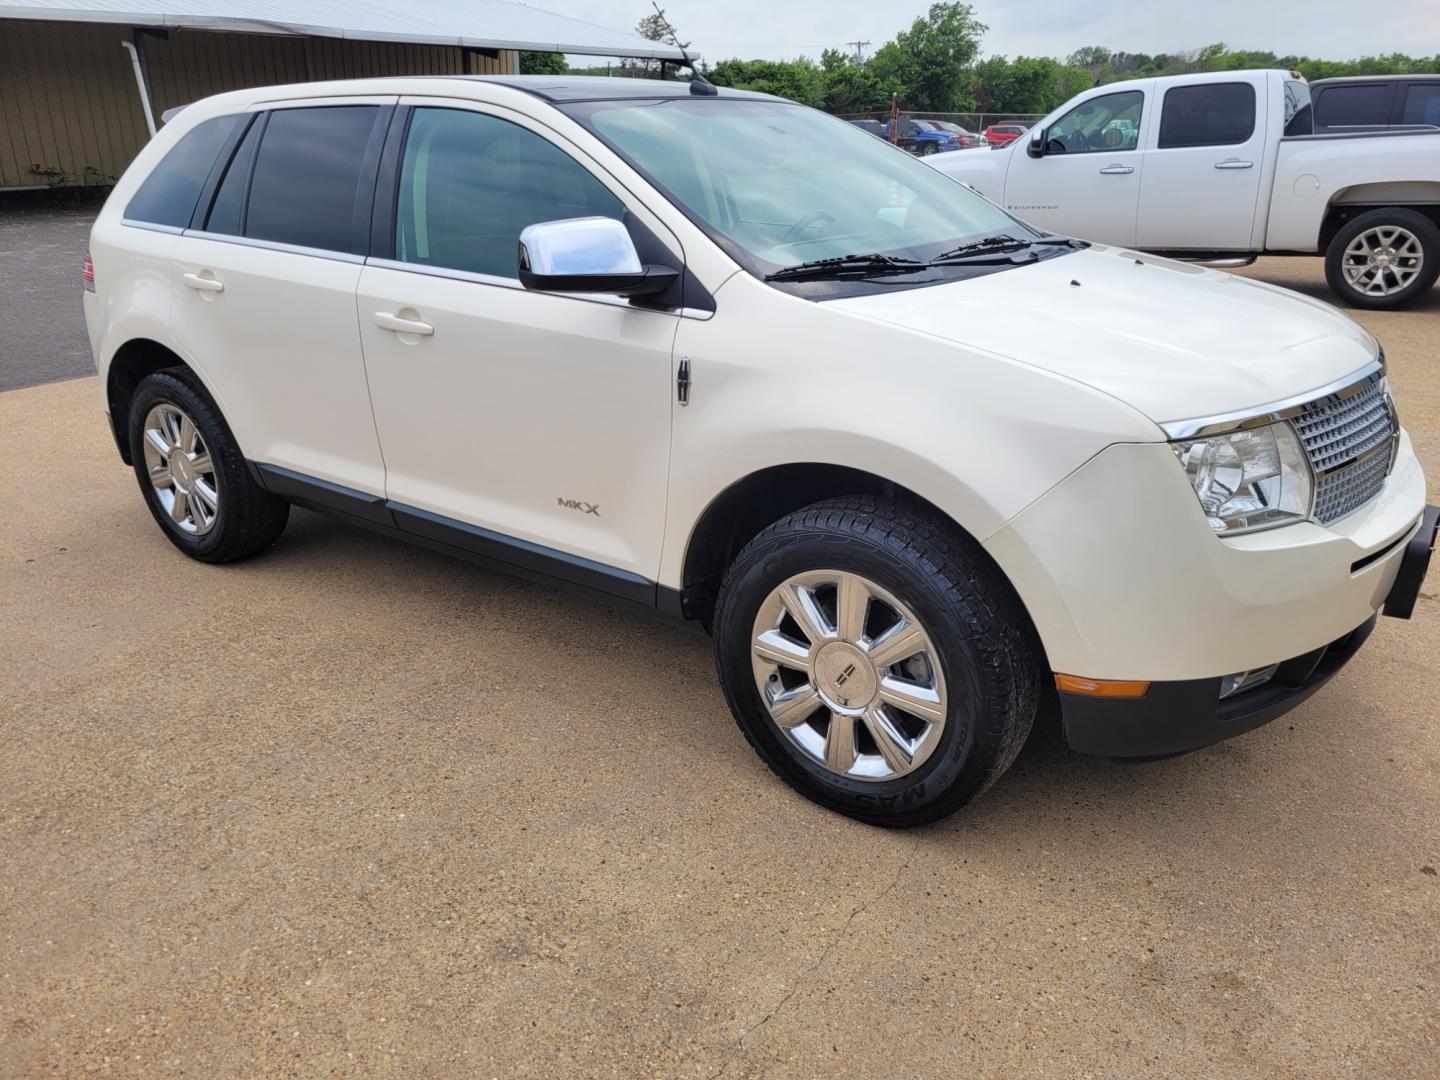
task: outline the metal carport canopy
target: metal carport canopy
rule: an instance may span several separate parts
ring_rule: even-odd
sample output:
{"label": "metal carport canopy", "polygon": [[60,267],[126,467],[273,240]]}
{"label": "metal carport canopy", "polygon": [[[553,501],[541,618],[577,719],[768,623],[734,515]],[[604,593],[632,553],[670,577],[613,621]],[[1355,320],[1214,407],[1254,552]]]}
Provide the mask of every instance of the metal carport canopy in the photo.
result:
{"label": "metal carport canopy", "polygon": [[410,0],[392,6],[358,0],[29,0],[19,5],[0,0],[0,18],[118,24],[133,27],[208,30],[501,49],[671,60],[682,60],[681,50],[672,46],[506,0]]}

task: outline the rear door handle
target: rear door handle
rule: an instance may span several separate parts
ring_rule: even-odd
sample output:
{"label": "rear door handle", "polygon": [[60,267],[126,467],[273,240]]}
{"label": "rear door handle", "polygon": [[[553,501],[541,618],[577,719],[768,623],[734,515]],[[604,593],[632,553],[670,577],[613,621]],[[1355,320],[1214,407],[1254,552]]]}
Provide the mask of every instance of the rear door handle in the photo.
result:
{"label": "rear door handle", "polygon": [[184,273],[181,277],[187,286],[194,290],[206,293],[220,293],[224,291],[225,287],[223,283],[212,276],[206,276],[206,274],[196,273]]}
{"label": "rear door handle", "polygon": [[1214,164],[1215,169],[1248,169],[1253,167],[1253,162],[1236,158],[1231,158]]}
{"label": "rear door handle", "polygon": [[431,336],[435,332],[432,324],[416,319],[408,319],[389,312],[376,312],[373,316],[375,324],[380,328],[402,334],[421,336]]}
{"label": "rear door handle", "polygon": [[1101,175],[1124,175],[1133,173],[1135,171],[1133,167],[1122,165],[1111,165],[1099,170]]}

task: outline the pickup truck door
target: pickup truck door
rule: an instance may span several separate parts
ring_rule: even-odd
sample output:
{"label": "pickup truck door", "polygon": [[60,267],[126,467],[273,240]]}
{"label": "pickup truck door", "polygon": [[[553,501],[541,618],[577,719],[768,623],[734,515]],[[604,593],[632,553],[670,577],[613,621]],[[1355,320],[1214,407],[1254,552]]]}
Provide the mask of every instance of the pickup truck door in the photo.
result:
{"label": "pickup truck door", "polygon": [[1004,206],[1028,222],[1060,233],[1102,243],[1133,247],[1136,240],[1136,221],[1144,156],[1139,148],[1146,92],[1151,82],[1126,83],[1124,90],[1089,94],[1043,129],[1044,155],[1033,156],[1030,136],[1013,142],[1005,185]]}
{"label": "pickup truck door", "polygon": [[1264,168],[1269,107],[1266,81],[1239,77],[1234,81],[1207,81],[1169,86],[1159,97],[1157,122],[1152,124],[1140,194],[1138,247],[1162,250],[1251,251],[1260,246],[1253,238],[1260,183]]}

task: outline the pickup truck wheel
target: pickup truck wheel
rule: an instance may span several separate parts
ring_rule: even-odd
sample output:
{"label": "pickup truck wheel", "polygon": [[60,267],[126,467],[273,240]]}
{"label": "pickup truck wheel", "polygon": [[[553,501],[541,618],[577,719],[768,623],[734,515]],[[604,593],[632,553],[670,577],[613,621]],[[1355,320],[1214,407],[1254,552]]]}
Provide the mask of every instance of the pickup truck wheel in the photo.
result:
{"label": "pickup truck wheel", "polygon": [[765,762],[786,782],[821,805],[874,825],[911,826],[939,819],[975,799],[1006,770],[1034,723],[1044,664],[1033,630],[1010,586],[973,542],[945,523],[904,502],[868,497],[846,497],[813,504],[770,525],[744,548],[726,574],[717,603],[715,646],[720,681],[740,728]]}
{"label": "pickup truck wheel", "polygon": [[938,151],[938,146],[932,142],[923,142],[920,146],[919,152],[921,156],[928,156],[932,155]]}
{"label": "pickup truck wheel", "polygon": [[1365,212],[1347,223],[1333,238],[1326,253],[1326,277],[1331,288],[1353,306],[1374,310],[1402,308],[1434,284],[1440,272],[1440,231],[1429,218],[1410,210],[1387,208]]}
{"label": "pickup truck wheel", "polygon": [[145,501],[168,539],[185,554],[204,562],[223,563],[249,556],[269,546],[282,532],[288,519],[289,503],[257,486],[225,421],[203,385],[187,368],[173,368],[151,374],[139,382],[133,394],[128,423],[132,462]]}

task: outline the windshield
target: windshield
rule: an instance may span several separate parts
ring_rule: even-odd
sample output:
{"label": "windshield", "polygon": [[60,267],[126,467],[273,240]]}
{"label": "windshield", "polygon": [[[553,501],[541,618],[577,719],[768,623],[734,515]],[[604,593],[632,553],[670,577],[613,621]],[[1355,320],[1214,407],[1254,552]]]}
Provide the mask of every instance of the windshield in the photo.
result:
{"label": "windshield", "polygon": [[927,260],[974,239],[1001,232],[1026,240],[1040,235],[956,181],[857,128],[812,109],[788,103],[727,98],[582,103],[569,111],[632,163],[747,268],[759,276],[817,260],[878,253],[910,260]]}

